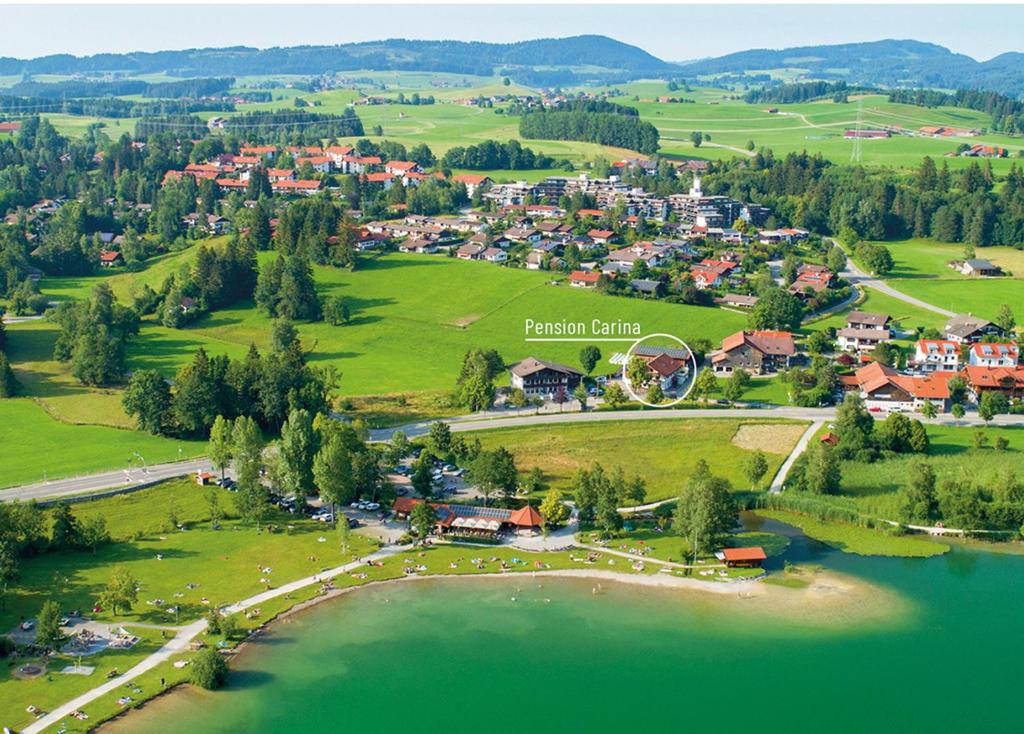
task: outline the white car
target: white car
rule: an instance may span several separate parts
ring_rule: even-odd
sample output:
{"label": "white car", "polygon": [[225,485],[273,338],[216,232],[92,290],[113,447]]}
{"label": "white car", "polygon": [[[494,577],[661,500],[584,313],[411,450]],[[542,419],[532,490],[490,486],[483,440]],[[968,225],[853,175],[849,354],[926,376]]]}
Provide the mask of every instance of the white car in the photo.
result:
{"label": "white car", "polygon": [[371,502],[367,504],[365,509],[368,511],[376,511],[380,509],[380,504],[375,502]]}

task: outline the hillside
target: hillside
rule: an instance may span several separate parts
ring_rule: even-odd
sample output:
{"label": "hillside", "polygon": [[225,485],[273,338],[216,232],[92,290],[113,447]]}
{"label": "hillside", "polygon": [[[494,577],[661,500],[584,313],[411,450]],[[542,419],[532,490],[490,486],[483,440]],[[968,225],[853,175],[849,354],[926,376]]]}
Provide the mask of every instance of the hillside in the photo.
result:
{"label": "hillside", "polygon": [[[448,72],[487,76],[505,70],[517,79],[535,73],[561,72],[570,79],[594,76],[601,78],[630,77],[673,69],[671,65],[638,48],[604,36],[585,35],[558,39],[541,39],[505,44],[474,42],[393,39],[331,46],[280,47],[265,49],[246,47],[211,48],[85,56],[54,55],[25,60],[6,57],[0,58],[0,75],[43,74],[90,74],[121,71],[132,75],[162,73],[183,77],[264,74],[270,69],[279,74],[321,74],[362,69]],[[605,69],[606,73],[573,74],[572,68]]]}
{"label": "hillside", "polygon": [[805,69],[810,74],[819,78],[843,79],[852,83],[918,87],[983,89],[1013,96],[1024,95],[1024,53],[1005,53],[984,63],[934,44],[911,40],[889,39],[875,42],[799,47],[776,50],[768,49],[755,49],[683,64],[684,73],[689,77],[716,74],[787,68]]}

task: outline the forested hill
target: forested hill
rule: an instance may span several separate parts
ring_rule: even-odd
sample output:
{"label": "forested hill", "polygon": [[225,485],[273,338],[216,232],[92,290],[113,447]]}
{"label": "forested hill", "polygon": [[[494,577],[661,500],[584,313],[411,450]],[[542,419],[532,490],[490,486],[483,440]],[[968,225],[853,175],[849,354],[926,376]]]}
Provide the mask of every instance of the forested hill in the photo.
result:
{"label": "forested hill", "polygon": [[54,55],[25,60],[0,57],[0,75],[41,74],[85,74],[103,72],[123,72],[138,74],[166,72],[178,76],[216,77],[274,73],[285,74],[320,74],[361,69],[447,72],[483,75],[506,72],[515,78],[555,70],[567,72],[576,67],[600,68],[631,76],[669,71],[676,68],[638,48],[604,36],[584,35],[558,39],[541,39],[505,44],[474,42],[395,39],[330,46],[307,46],[260,49],[245,47],[214,48],[85,56]]}
{"label": "forested hill", "polygon": [[975,89],[998,92],[1015,97],[1024,96],[1024,53],[1005,53],[984,63],[934,44],[910,40],[885,40],[875,42],[789,48],[778,50],[762,49],[750,50],[684,64],[682,68],[686,76],[785,68],[805,69],[817,78],[843,80],[857,84],[957,89]]}

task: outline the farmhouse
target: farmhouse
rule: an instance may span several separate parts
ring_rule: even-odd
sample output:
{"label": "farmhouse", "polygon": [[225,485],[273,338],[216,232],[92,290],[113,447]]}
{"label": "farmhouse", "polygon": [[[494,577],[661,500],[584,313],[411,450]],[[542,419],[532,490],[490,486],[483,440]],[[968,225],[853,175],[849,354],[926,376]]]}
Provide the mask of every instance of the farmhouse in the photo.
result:
{"label": "farmhouse", "polygon": [[1002,269],[985,259],[950,260],[949,267],[967,276],[982,277],[994,277],[1002,275]]}
{"label": "farmhouse", "polygon": [[510,383],[513,388],[522,390],[528,396],[548,399],[553,397],[560,391],[568,395],[582,381],[583,373],[571,367],[551,362],[541,361],[532,356],[512,365],[510,369]]}
{"label": "farmhouse", "polygon": [[112,267],[124,264],[123,258],[120,252],[116,251],[107,251],[105,250],[100,252],[99,259],[101,267]]}
{"label": "farmhouse", "polygon": [[1018,367],[988,367],[968,365],[963,369],[963,374],[972,398],[977,402],[985,392],[996,392],[1004,394],[1010,399],[1019,399],[1024,398],[1024,368]]}
{"label": "farmhouse", "polygon": [[790,332],[778,331],[741,331],[727,337],[723,340],[721,348],[710,355],[713,369],[717,373],[731,373],[736,369],[743,369],[754,374],[770,374],[789,367],[792,358],[796,352],[793,336]]}
{"label": "farmhouse", "polygon": [[651,373],[651,380],[657,380],[662,390],[669,391],[683,384],[689,375],[691,358],[690,352],[683,348],[674,348],[640,344],[631,351],[632,355],[644,361]]}

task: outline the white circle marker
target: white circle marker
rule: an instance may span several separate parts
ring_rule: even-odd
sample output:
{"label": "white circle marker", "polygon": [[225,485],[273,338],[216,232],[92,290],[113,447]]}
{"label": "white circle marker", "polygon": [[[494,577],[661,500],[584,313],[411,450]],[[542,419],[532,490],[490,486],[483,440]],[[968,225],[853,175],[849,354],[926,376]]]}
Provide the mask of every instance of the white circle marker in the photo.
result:
{"label": "white circle marker", "polygon": [[[646,406],[654,408],[670,408],[685,400],[694,386],[697,374],[697,364],[692,349],[681,339],[671,334],[663,333],[654,333],[642,337],[632,344],[626,354],[622,369],[622,379],[630,396],[635,400]],[[647,340],[656,337],[663,337],[674,341],[687,350],[693,369],[689,385],[684,394],[667,403],[655,404],[636,394],[626,372],[634,351],[640,344]]]}

